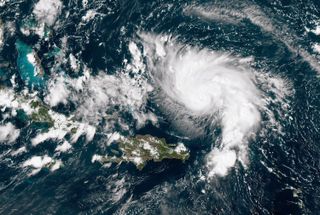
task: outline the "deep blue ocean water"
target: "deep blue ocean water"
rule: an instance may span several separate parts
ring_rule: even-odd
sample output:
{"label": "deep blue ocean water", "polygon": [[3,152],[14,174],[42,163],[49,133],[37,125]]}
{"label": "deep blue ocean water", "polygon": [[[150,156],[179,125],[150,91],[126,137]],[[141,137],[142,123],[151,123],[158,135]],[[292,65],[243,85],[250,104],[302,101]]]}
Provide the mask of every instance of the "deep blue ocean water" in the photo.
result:
{"label": "deep blue ocean water", "polygon": [[[180,42],[196,47],[219,51],[231,52],[242,57],[254,57],[255,63],[251,66],[257,70],[268,71],[290,81],[294,93],[287,99],[291,109],[287,114],[291,119],[275,116],[283,128],[283,134],[279,135],[269,130],[263,135],[257,135],[256,139],[249,145],[250,168],[244,168],[238,163],[226,177],[216,178],[211,181],[200,180],[199,171],[204,172],[204,158],[211,148],[214,137],[205,135],[184,141],[192,156],[185,163],[175,160],[166,160],[159,163],[149,162],[142,171],[137,170],[133,164],[112,165],[109,169],[90,161],[95,153],[103,153],[110,149],[104,143],[103,122],[98,126],[102,127],[89,145],[82,136],[74,146],[72,152],[61,155],[64,167],[54,172],[44,168],[37,175],[29,176],[21,167],[22,163],[32,155],[41,154],[54,154],[55,140],[50,140],[36,147],[32,147],[30,141],[44,125],[26,123],[23,115],[12,119],[6,119],[1,115],[0,119],[2,124],[10,121],[21,130],[19,138],[12,144],[0,144],[0,214],[7,214],[320,214],[320,83],[319,79],[320,57],[312,49],[312,44],[320,42],[320,36],[306,30],[316,28],[315,21],[320,22],[320,2],[316,0],[281,0],[222,1],[190,1],[96,0],[89,1],[85,9],[82,2],[77,0],[63,0],[61,13],[51,28],[51,33],[47,40],[34,33],[27,36],[19,31],[24,22],[30,15],[37,1],[30,0],[22,1],[11,0],[0,8],[0,17],[7,29],[4,34],[4,45],[0,52],[0,86],[13,87],[10,78],[16,74],[17,92],[25,88],[38,91],[39,97],[43,99],[47,91],[45,78],[35,79],[25,84],[30,69],[22,66],[24,59],[19,55],[32,47],[41,60],[41,64],[48,77],[54,73],[64,73],[68,76],[76,78],[83,72],[73,73],[67,60],[58,65],[54,57],[63,37],[67,38],[67,53],[72,53],[95,74],[102,72],[109,74],[116,74],[124,68],[123,59],[132,59],[127,44],[138,37],[139,32],[152,32],[156,34],[171,34]],[[259,8],[269,22],[253,23],[249,16],[236,22],[224,21],[231,14],[226,12],[221,20],[201,16],[196,14],[186,15],[186,8],[195,6],[207,9],[242,11],[249,7]],[[170,142],[180,141],[179,136],[171,133],[179,133],[151,98],[146,106],[161,118],[159,128],[148,124],[141,128],[132,128],[130,132],[134,134],[149,134],[165,138]],[[67,115],[76,109],[76,104],[61,104],[53,110]],[[17,157],[11,158],[8,150],[22,147],[27,146],[27,152]],[[99,14],[83,25],[82,18],[90,8]],[[124,117],[130,126],[131,116],[124,113]],[[313,65],[305,53],[309,54],[317,62]],[[283,107],[276,104],[268,109],[275,110]],[[270,24],[274,26],[271,30],[262,27]],[[8,25],[16,30],[10,32]],[[261,14],[255,17],[261,18]]]}

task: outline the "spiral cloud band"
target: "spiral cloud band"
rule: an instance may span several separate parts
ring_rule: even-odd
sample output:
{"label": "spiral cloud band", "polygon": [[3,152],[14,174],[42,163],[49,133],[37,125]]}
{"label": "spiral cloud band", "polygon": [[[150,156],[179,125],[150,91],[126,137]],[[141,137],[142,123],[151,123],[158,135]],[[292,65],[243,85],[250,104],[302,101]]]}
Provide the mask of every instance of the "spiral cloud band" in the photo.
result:
{"label": "spiral cloud band", "polygon": [[[247,155],[248,139],[254,134],[260,123],[261,119],[259,108],[262,104],[260,93],[256,86],[253,73],[248,69],[241,65],[241,60],[226,54],[213,52],[208,50],[200,50],[196,48],[181,45],[177,43],[172,39],[166,36],[161,37],[145,34],[140,35],[144,41],[144,47],[148,60],[148,66],[154,81],[156,85],[160,86],[160,91],[166,95],[170,101],[170,105],[166,105],[167,111],[172,111],[178,114],[183,114],[187,113],[196,118],[217,120],[222,129],[221,138],[216,141],[215,146],[207,157],[207,165],[209,169],[209,176],[218,175],[222,176],[226,175],[229,169],[234,166],[237,160],[245,166],[247,162]],[[178,111],[181,106],[186,110],[184,111]]]}

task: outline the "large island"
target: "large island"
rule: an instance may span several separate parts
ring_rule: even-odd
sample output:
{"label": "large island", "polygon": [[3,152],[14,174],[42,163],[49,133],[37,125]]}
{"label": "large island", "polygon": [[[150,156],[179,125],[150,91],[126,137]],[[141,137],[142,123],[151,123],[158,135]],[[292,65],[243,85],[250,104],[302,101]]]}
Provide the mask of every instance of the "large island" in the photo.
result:
{"label": "large island", "polygon": [[158,138],[150,135],[137,135],[129,138],[122,137],[121,136],[117,142],[118,146],[118,151],[114,151],[114,155],[111,156],[109,155],[104,156],[96,155],[93,157],[92,162],[97,161],[103,164],[117,163],[119,164],[123,162],[132,162],[140,171],[144,168],[148,161],[160,162],[165,159],[176,159],[184,161],[189,158],[189,152],[186,147],[182,143],[174,144],[167,144],[166,140],[162,138]]}

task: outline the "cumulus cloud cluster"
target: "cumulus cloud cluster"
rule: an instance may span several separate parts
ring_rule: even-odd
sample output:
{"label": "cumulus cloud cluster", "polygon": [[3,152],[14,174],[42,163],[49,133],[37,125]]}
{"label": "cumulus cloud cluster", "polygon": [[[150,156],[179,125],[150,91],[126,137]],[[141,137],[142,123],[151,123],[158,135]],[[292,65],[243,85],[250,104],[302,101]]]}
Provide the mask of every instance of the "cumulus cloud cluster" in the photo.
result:
{"label": "cumulus cloud cluster", "polygon": [[19,136],[20,134],[20,130],[15,127],[12,123],[8,123],[4,125],[0,125],[0,142],[7,143],[14,143]]}
{"label": "cumulus cloud cluster", "polygon": [[55,22],[57,18],[57,16],[61,13],[62,7],[62,2],[59,0],[40,0],[35,4],[33,12],[38,20],[48,25],[48,26],[52,26]]}

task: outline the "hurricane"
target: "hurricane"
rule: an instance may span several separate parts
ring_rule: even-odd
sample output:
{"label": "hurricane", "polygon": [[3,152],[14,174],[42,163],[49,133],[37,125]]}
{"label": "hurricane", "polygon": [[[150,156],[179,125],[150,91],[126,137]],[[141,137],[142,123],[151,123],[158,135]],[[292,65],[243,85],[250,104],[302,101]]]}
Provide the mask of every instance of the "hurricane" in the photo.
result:
{"label": "hurricane", "polygon": [[90,0],[29,0],[0,0],[0,214],[94,214],[154,214],[245,215],[320,214],[320,170],[319,161],[320,119],[320,5],[318,0],[241,0]]}
{"label": "hurricane", "polygon": [[[207,156],[207,165],[209,169],[209,177],[216,175],[225,176],[230,168],[234,166],[238,160],[245,167],[248,163],[248,145],[251,139],[253,139],[261,124],[261,111],[266,108],[266,102],[264,101],[265,93],[258,87],[259,81],[256,76],[257,72],[250,68],[248,61],[253,60],[236,57],[229,53],[218,52],[180,44],[173,38],[165,35],[159,36],[143,33],[142,32],[141,37],[144,43],[148,65],[153,82],[160,90],[158,97],[167,99],[159,99],[159,105],[169,112],[175,115],[173,120],[178,122],[178,127],[188,127],[188,119],[185,115],[191,116],[195,118],[195,122],[203,127],[209,126],[212,131],[219,125],[222,129],[220,137],[215,138],[212,151]],[[206,120],[206,124],[199,123]]]}

